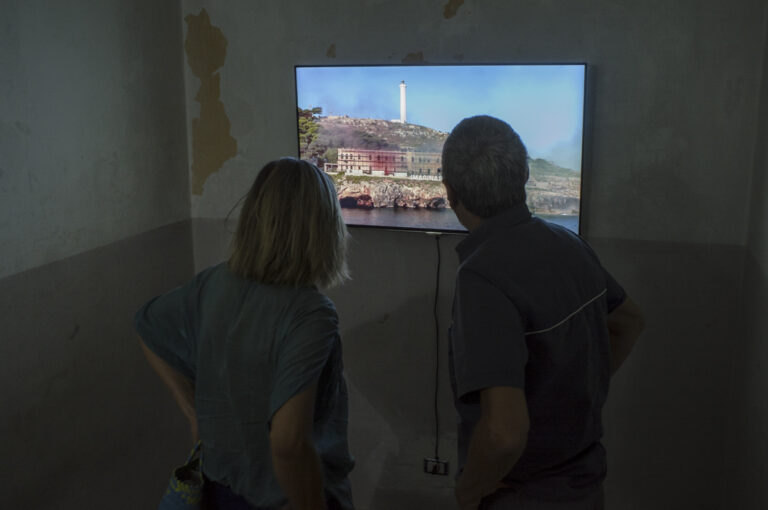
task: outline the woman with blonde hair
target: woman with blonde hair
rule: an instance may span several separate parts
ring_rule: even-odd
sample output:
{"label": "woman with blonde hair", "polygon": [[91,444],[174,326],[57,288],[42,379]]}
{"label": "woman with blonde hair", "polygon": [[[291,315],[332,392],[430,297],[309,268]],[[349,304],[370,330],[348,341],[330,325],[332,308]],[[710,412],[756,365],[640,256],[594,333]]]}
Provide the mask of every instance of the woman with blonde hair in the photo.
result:
{"label": "woman with blonde hair", "polygon": [[200,272],[190,283],[149,301],[136,313],[135,324],[147,359],[169,388],[190,422],[194,439],[201,438],[208,508],[245,509],[353,509],[348,475],[354,464],[347,445],[347,392],[344,378],[337,315],[333,304],[318,288],[346,280],[346,232],[332,180],[315,166],[305,161],[287,158],[269,162],[258,175],[245,200],[234,236],[230,260]]}

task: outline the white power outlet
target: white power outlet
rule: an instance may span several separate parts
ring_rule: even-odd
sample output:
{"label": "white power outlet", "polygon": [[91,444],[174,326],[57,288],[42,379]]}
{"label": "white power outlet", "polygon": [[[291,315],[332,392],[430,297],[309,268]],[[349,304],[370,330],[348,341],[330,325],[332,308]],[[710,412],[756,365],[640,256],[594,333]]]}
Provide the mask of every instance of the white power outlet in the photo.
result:
{"label": "white power outlet", "polygon": [[424,472],[430,474],[447,476],[449,473],[449,462],[434,458],[424,458]]}

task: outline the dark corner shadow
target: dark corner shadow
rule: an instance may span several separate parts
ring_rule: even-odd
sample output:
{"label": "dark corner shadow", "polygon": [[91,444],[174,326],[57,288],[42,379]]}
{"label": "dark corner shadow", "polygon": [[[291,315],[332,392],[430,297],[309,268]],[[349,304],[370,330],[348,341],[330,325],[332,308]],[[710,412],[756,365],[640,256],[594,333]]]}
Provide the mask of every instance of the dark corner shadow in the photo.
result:
{"label": "dark corner shadow", "polygon": [[768,269],[762,267],[753,253],[747,249],[739,307],[741,312],[733,318],[733,323],[743,327],[743,334],[735,334],[726,339],[736,352],[730,372],[730,383],[731,417],[725,431],[727,453],[724,459],[725,494],[737,495],[736,501],[729,500],[727,504],[744,508],[761,506],[757,499],[765,496],[766,490],[754,490],[765,485],[760,473],[765,467],[764,454],[754,445],[765,438],[764,424],[766,417],[765,390],[768,385],[768,377],[764,369],[768,356],[768,345],[765,341],[768,336]]}

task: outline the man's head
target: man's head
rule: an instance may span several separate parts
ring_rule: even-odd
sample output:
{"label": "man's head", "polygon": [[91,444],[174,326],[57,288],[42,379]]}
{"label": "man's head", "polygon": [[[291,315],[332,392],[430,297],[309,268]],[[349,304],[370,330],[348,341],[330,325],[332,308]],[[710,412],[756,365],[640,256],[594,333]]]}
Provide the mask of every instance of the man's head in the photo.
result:
{"label": "man's head", "polygon": [[476,116],[463,119],[452,131],[443,146],[442,157],[442,165],[443,181],[448,189],[453,208],[459,205],[474,215],[482,219],[489,218],[526,201],[525,184],[528,179],[528,153],[517,133],[505,122],[489,116]]}

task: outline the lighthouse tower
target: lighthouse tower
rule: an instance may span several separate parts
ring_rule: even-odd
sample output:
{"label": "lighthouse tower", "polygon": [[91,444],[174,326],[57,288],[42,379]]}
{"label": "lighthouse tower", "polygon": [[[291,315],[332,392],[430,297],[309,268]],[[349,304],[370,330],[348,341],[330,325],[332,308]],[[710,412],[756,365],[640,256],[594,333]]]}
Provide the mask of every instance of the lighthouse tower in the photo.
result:
{"label": "lighthouse tower", "polygon": [[400,88],[400,123],[406,123],[406,85],[404,79],[399,86]]}

